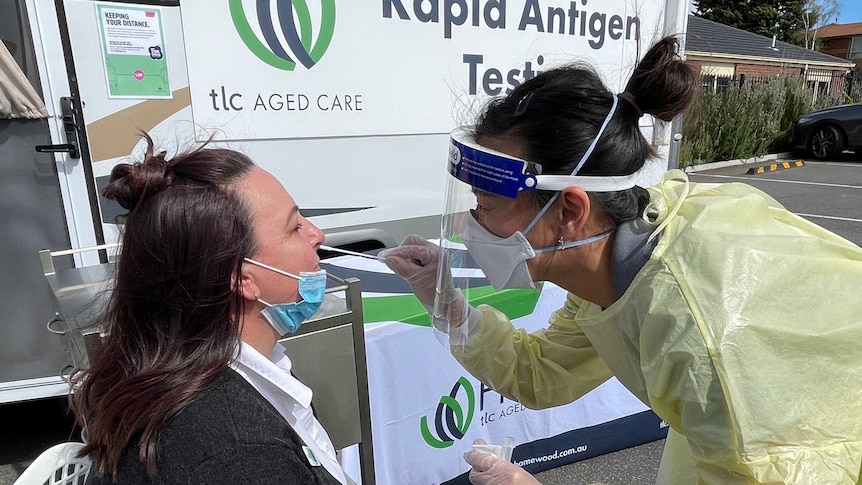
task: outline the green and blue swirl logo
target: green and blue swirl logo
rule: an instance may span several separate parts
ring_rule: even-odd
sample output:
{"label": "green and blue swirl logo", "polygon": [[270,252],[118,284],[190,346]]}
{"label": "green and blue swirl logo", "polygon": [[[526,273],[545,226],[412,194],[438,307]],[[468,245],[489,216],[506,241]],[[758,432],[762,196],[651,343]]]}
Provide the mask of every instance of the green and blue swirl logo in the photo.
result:
{"label": "green and blue swirl logo", "polygon": [[[422,436],[426,443],[435,448],[441,449],[451,446],[457,440],[462,439],[472,421],[475,408],[475,395],[473,387],[469,381],[462,376],[456,383],[449,394],[441,397],[436,409],[434,421],[434,432],[429,428],[427,416],[423,416],[420,421],[420,429]],[[467,402],[466,415],[461,403],[458,399],[459,394],[464,394]],[[460,393],[462,388],[464,392]]]}
{"label": "green and blue swirl logo", "polygon": [[237,32],[244,43],[252,53],[262,61],[276,68],[292,72],[298,63],[309,69],[319,61],[329,46],[333,36],[335,25],[335,0],[321,0],[320,21],[315,37],[311,11],[306,0],[256,0],[254,16],[260,33],[255,31],[243,6],[242,0],[228,0],[231,17]]}

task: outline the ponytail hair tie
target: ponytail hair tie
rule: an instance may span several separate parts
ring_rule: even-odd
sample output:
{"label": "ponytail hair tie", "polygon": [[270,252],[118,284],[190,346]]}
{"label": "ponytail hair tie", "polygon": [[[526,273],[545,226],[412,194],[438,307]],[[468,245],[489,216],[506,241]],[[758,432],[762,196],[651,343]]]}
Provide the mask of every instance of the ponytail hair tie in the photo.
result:
{"label": "ponytail hair tie", "polygon": [[616,95],[620,98],[624,100],[632,106],[635,110],[638,118],[643,117],[644,113],[641,108],[637,105],[636,101],[636,97],[632,94],[626,91],[624,91]]}
{"label": "ponytail hair tie", "polygon": [[513,116],[516,117],[520,116],[525,113],[535,92],[530,92],[521,98],[518,103],[513,113]]}
{"label": "ponytail hair tie", "polygon": [[163,171],[162,178],[163,178],[162,187],[167,188],[171,187],[175,177],[174,170],[174,164],[166,159],[167,152],[163,150],[150,156],[146,157],[144,163],[150,162],[156,164],[161,167]]}

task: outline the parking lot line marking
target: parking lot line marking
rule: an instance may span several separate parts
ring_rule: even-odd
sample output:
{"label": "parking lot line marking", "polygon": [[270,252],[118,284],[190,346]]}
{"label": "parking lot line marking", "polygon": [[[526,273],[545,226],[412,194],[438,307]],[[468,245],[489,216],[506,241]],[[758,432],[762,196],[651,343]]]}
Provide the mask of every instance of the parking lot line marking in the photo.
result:
{"label": "parking lot line marking", "polygon": [[732,179],[749,181],[756,180],[759,182],[767,182],[786,183],[821,186],[858,189],[862,189],[862,185],[855,185],[837,184],[813,182],[800,181],[759,178],[754,179],[750,177],[737,176],[710,174],[694,173],[690,176],[706,177]]}
{"label": "parking lot line marking", "polygon": [[811,214],[801,213],[797,213],[795,214],[804,217],[820,218],[844,221],[855,222],[862,223],[862,219],[858,219],[842,217]]}
{"label": "parking lot line marking", "polygon": [[851,162],[844,162],[846,163],[838,162],[828,162],[812,161],[808,162],[811,163],[818,165],[818,166],[823,165],[836,166],[847,167],[858,168],[862,168],[862,164],[855,163]]}

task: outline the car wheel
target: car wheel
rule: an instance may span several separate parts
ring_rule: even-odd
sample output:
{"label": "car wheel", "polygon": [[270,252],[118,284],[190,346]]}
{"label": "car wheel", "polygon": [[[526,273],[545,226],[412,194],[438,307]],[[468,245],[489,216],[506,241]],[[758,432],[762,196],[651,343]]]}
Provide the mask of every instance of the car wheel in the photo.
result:
{"label": "car wheel", "polygon": [[833,158],[842,152],[843,141],[841,135],[835,127],[831,126],[823,126],[814,130],[809,142],[809,150],[814,157],[820,160],[829,159]]}

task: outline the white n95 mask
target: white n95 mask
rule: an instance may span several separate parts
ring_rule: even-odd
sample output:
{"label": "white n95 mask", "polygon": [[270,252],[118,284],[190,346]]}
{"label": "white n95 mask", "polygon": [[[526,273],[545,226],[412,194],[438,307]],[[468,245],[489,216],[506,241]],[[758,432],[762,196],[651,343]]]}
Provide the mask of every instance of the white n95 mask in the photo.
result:
{"label": "white n95 mask", "polygon": [[534,257],[536,253],[524,234],[518,231],[506,238],[502,238],[491,233],[480,224],[472,214],[466,216],[466,227],[461,237],[462,241],[490,283],[496,290],[522,288],[537,289],[527,266],[526,261]]}
{"label": "white n95 mask", "polygon": [[534,249],[525,235],[541,217],[545,213],[546,206],[533,220],[523,232],[518,231],[506,238],[494,235],[480,224],[472,214],[468,216],[465,230],[461,237],[462,241],[493,287],[498,291],[505,289],[538,289],[527,267],[527,261],[541,253],[561,250],[586,245],[608,237],[615,232],[615,228],[588,238],[568,242],[555,246]]}

